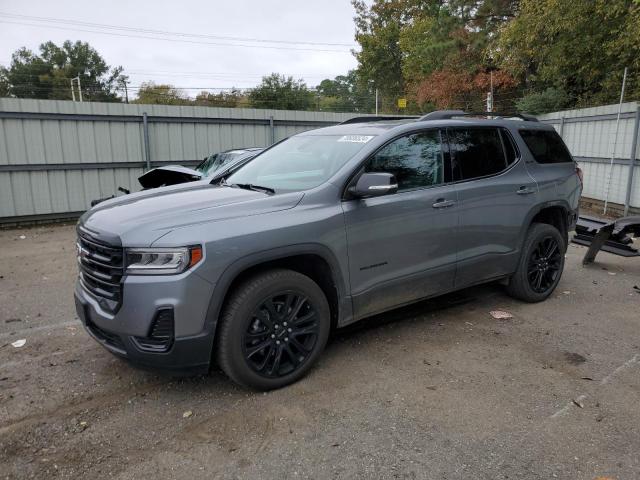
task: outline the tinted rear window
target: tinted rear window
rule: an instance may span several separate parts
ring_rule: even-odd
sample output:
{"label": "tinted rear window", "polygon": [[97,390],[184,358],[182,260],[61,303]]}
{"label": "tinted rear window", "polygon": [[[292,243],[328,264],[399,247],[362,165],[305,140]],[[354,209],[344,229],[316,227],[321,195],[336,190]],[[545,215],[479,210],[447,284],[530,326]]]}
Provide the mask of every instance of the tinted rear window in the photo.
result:
{"label": "tinted rear window", "polygon": [[501,139],[497,128],[454,128],[448,130],[449,142],[452,155],[453,166],[458,178],[465,180],[496,174],[505,169],[507,165]]}
{"label": "tinted rear window", "polygon": [[572,162],[572,158],[564,143],[556,131],[536,130],[520,130],[519,132],[535,159],[539,163],[544,164]]}

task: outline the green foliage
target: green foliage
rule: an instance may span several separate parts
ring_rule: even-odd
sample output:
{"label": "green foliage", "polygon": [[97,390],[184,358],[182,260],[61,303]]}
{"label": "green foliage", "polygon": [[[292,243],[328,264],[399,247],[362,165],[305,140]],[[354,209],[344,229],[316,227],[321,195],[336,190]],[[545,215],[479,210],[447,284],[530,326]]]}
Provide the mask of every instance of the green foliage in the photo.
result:
{"label": "green foliage", "polygon": [[458,43],[451,33],[454,29],[462,28],[462,22],[450,13],[447,8],[443,7],[433,15],[420,17],[402,29],[399,39],[399,45],[404,55],[402,63],[402,71],[404,78],[410,81],[418,81],[437,70],[443,68],[449,59],[457,53],[459,47]]}
{"label": "green foliage", "polygon": [[[632,0],[583,0],[577,1],[555,0],[522,0],[517,17],[504,26],[496,43],[496,54],[501,65],[520,78],[531,88],[540,91],[552,86],[565,91],[580,106],[616,101],[619,92],[622,72],[626,65],[636,77],[640,72],[640,2]],[[631,87],[637,90],[631,94],[640,94],[637,83]]]}
{"label": "green foliage", "polygon": [[566,107],[569,102],[569,96],[563,91],[556,88],[550,87],[542,92],[529,94],[516,101],[516,106],[519,111],[536,115],[560,110]]}
{"label": "green foliage", "polygon": [[514,100],[523,87],[532,93],[518,101],[518,107],[534,111],[609,103],[617,100],[624,66],[630,71],[627,87],[627,98],[640,98],[640,0],[375,0],[370,4],[364,0],[352,0],[356,11],[356,39],[362,49],[355,54],[359,63],[357,71],[364,81],[370,81],[381,90],[389,110],[397,97],[407,96],[411,108],[476,108],[482,104],[490,86],[484,79],[493,71],[495,103],[508,110],[514,107]]}
{"label": "green foliage", "polygon": [[375,90],[371,83],[361,78],[356,70],[351,70],[345,75],[336,76],[333,80],[325,79],[315,88],[319,99],[320,110],[325,111],[359,112],[368,113],[375,111]]}
{"label": "green foliage", "polygon": [[246,107],[248,103],[248,97],[239,90],[234,88],[228,92],[211,93],[211,92],[204,91],[197,95],[194,102],[194,105],[200,106],[234,108],[239,108]]}
{"label": "green foliage", "polygon": [[255,108],[287,110],[310,110],[315,103],[315,95],[310,91],[302,80],[294,80],[293,77],[287,77],[274,73],[269,76],[262,77],[262,83],[250,91],[249,96],[250,105]]}
{"label": "green foliage", "polygon": [[111,68],[94,48],[85,42],[78,42],[65,41],[61,47],[50,41],[40,45],[38,55],[24,47],[13,53],[10,67],[0,72],[0,77],[4,78],[6,94],[20,98],[61,99],[72,99],[70,80],[79,76],[82,89],[83,101],[119,101],[116,91],[122,78],[122,67]]}
{"label": "green foliage", "polygon": [[[363,79],[372,81],[382,92],[388,109],[396,111],[393,106],[397,97],[406,96],[409,101],[409,111],[416,111],[436,105],[441,106],[467,104],[472,95],[478,100],[483,93],[479,90],[482,86],[476,79],[495,67],[489,47],[501,25],[513,16],[518,0],[375,0],[370,7],[362,0],[352,0],[356,13],[356,39],[362,48],[356,55],[359,63],[358,70]],[[468,83],[447,83],[446,79],[449,74]],[[497,88],[511,88],[514,82],[506,81]],[[436,80],[443,89],[431,87],[432,80]]]}
{"label": "green foliage", "polygon": [[7,70],[5,68],[1,67],[0,68],[0,98],[5,97],[9,97],[11,94],[11,87],[6,75]]}
{"label": "green foliage", "polygon": [[150,81],[142,83],[136,99],[131,103],[142,104],[178,105],[190,105],[193,103],[191,99],[173,86],[168,84],[156,84]]}
{"label": "green foliage", "polygon": [[355,53],[359,64],[358,73],[366,80],[372,81],[378,89],[390,96],[397,96],[404,92],[404,80],[402,74],[402,53],[399,43],[401,28],[408,13],[404,0],[396,0],[389,2],[377,0],[369,7],[364,0],[351,0],[356,12],[354,19],[356,24],[356,40],[361,46],[360,51]]}

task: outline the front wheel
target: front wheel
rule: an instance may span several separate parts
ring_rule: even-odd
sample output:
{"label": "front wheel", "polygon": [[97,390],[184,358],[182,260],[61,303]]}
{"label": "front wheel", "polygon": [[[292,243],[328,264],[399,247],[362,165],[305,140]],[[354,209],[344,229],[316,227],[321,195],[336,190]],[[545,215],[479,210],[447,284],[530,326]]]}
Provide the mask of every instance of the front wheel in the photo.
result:
{"label": "front wheel", "polygon": [[226,304],[218,331],[217,356],[220,367],[235,382],[255,389],[264,390],[279,388],[294,382],[303,376],[315,362],[326,345],[330,328],[330,311],[326,297],[318,285],[308,277],[292,270],[273,270],[256,275],[240,285]]}
{"label": "front wheel", "polygon": [[539,302],[545,300],[555,289],[563,272],[564,264],[565,241],[559,231],[553,226],[548,224],[534,223],[528,230],[518,267],[516,271],[510,279],[507,288],[508,294],[514,297],[527,302]]}

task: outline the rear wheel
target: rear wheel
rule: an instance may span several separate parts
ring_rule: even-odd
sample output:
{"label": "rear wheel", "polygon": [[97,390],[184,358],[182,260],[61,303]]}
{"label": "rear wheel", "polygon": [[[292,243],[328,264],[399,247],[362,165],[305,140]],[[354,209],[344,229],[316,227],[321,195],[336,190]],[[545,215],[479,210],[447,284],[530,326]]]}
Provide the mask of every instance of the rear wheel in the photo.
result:
{"label": "rear wheel", "polygon": [[547,224],[535,223],[529,228],[517,270],[511,278],[507,287],[507,291],[511,296],[527,302],[538,302],[546,299],[554,290],[559,282],[564,266],[564,253],[566,249],[566,244],[560,232],[554,226]]}
{"label": "rear wheel", "polygon": [[218,363],[225,373],[236,382],[249,387],[262,390],[279,388],[300,379],[316,361],[326,344],[330,328],[330,312],[327,300],[319,286],[308,277],[297,272],[288,270],[273,270],[252,277],[238,288],[227,303],[222,316],[218,334],[217,349]]}

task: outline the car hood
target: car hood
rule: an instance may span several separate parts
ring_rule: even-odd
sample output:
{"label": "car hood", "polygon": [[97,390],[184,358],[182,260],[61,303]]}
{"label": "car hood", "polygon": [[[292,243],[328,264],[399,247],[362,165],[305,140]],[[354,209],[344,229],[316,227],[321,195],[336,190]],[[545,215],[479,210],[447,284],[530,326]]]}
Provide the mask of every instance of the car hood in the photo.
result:
{"label": "car hood", "polygon": [[150,170],[139,177],[138,180],[143,188],[154,188],[166,185],[171,185],[189,182],[201,179],[202,177],[202,173],[194,169],[178,165],[167,165],[169,166],[158,167]]}
{"label": "car hood", "polygon": [[174,229],[210,222],[217,222],[229,219],[258,215],[292,208],[300,202],[304,194],[300,192],[272,195],[259,192],[226,186],[211,185],[208,181],[198,181],[185,184],[163,187],[122,196],[102,202],[84,214],[79,221],[80,226],[106,240],[129,246],[147,246]]}

